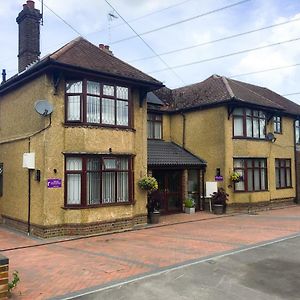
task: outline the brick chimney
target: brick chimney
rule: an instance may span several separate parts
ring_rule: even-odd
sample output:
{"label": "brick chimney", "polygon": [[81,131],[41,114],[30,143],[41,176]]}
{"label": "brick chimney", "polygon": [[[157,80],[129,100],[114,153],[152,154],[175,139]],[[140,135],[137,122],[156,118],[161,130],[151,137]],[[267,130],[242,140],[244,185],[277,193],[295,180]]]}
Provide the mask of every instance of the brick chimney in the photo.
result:
{"label": "brick chimney", "polygon": [[42,17],[39,10],[35,9],[35,5],[34,1],[27,1],[26,4],[23,4],[23,10],[19,14],[16,20],[19,26],[19,43],[18,66],[18,71],[21,72],[26,69],[27,66],[39,59],[40,51],[40,21]]}
{"label": "brick chimney", "polygon": [[113,52],[110,50],[109,45],[99,44],[99,48],[103,51],[111,55],[113,55]]}

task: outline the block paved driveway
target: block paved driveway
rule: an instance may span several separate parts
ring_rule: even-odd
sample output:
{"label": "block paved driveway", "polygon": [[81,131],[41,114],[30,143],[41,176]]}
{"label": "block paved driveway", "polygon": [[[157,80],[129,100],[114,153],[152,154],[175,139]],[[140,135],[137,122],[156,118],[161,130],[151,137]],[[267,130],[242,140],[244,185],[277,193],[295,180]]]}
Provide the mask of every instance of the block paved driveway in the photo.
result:
{"label": "block paved driveway", "polygon": [[300,235],[300,206],[294,206],[288,208],[262,212],[256,215],[235,215],[215,218],[211,215],[204,214],[208,218],[203,218],[204,213],[198,213],[189,220],[189,216],[184,215],[184,223],[154,227],[145,229],[121,233],[84,238],[66,241],[53,240],[49,241],[29,238],[24,235],[0,227],[0,252],[10,259],[10,274],[14,269],[19,271],[21,282],[13,294],[13,299],[46,299],[55,297],[60,298],[67,294],[119,282],[147,274],[155,273],[175,265],[183,264],[210,256],[215,254],[242,248],[259,243],[294,235]]}

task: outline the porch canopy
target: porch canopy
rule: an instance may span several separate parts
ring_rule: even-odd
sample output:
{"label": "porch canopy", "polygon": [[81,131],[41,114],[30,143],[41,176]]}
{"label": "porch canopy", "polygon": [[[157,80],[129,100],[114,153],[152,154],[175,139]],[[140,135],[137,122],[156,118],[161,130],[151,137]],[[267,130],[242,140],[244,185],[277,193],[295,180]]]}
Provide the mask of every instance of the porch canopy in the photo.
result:
{"label": "porch canopy", "polygon": [[165,168],[188,169],[204,169],[206,166],[206,162],[202,159],[194,155],[178,145],[172,142],[167,142],[159,140],[148,140],[148,167],[153,168]]}

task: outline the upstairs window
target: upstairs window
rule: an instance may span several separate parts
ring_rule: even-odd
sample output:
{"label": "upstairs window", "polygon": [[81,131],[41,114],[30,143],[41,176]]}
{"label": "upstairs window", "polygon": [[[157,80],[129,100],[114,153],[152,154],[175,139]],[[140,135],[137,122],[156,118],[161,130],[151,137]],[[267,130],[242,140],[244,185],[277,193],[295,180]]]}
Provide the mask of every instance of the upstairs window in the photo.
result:
{"label": "upstairs window", "polygon": [[281,134],[282,132],[282,118],[279,116],[275,116],[273,117],[274,133]]}
{"label": "upstairs window", "polygon": [[129,127],[130,111],[129,106],[129,97],[130,91],[128,87],[119,86],[100,83],[102,82],[85,80],[83,81],[66,81],[66,123],[75,123],[110,126],[125,127]]}
{"label": "upstairs window", "polygon": [[296,144],[300,144],[300,121],[298,120],[296,120],[295,123],[295,134]]}
{"label": "upstairs window", "polygon": [[266,121],[266,116],[262,111],[243,108],[236,108],[233,113],[233,136],[236,137],[246,138],[265,139]]}
{"label": "upstairs window", "polygon": [[148,131],[148,139],[162,139],[162,115],[158,114],[148,113],[147,125]]}

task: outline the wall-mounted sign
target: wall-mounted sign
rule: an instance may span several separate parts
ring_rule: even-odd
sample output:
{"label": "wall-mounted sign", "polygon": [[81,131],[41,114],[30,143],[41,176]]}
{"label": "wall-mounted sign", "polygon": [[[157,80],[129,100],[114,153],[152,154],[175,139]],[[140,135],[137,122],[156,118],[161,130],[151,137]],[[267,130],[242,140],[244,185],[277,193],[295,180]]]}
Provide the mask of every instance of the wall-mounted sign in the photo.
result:
{"label": "wall-mounted sign", "polygon": [[54,179],[48,179],[47,182],[47,187],[50,188],[61,188],[62,186],[62,179],[58,179],[56,178]]}
{"label": "wall-mounted sign", "polygon": [[221,176],[215,176],[215,181],[223,181],[223,176],[219,175]]}

